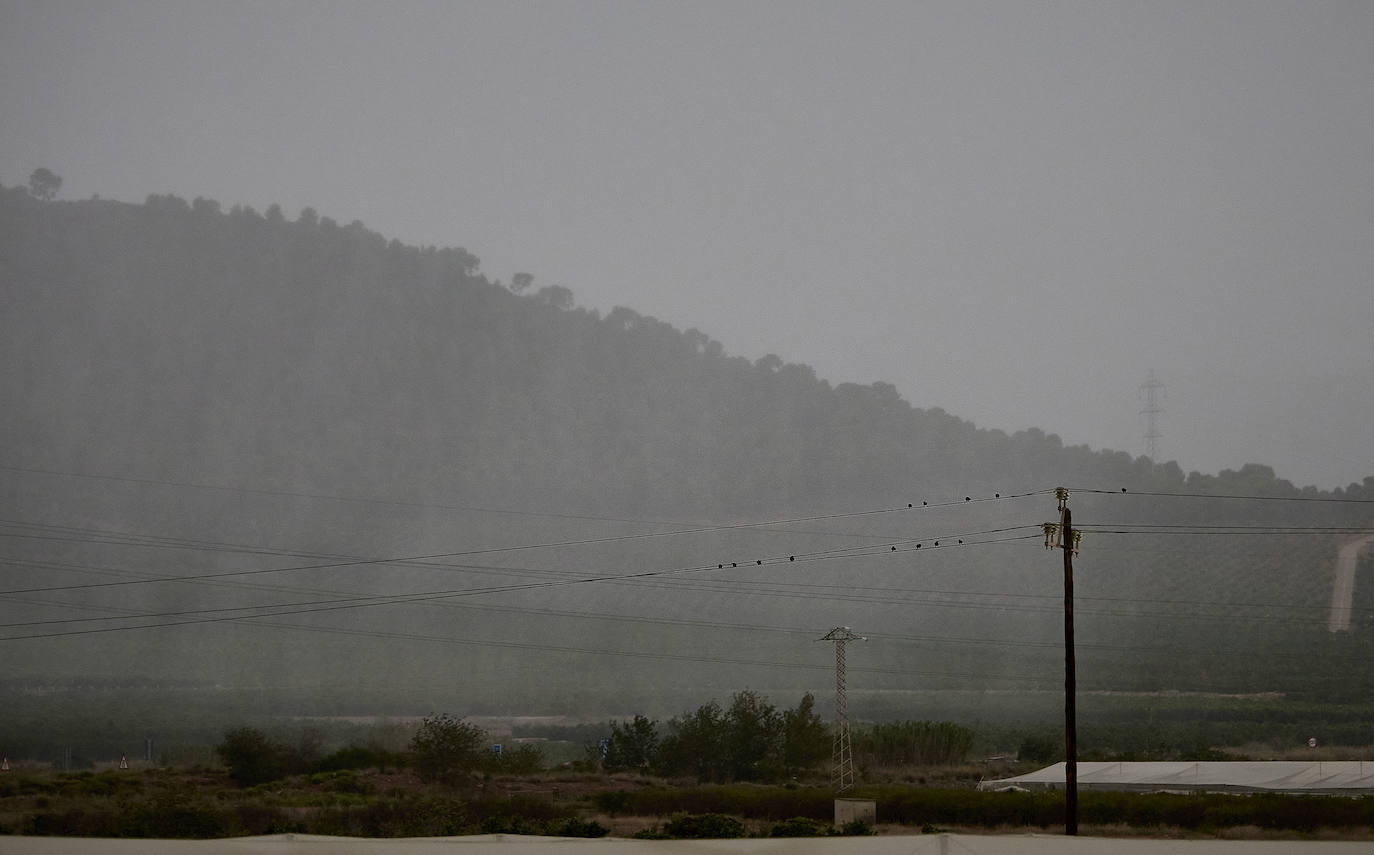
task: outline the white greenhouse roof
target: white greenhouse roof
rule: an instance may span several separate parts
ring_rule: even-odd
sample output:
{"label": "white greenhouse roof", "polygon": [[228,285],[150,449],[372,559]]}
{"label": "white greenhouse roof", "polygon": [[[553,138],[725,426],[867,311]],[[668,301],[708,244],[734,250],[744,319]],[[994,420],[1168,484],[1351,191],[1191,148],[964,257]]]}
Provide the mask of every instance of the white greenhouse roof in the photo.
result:
{"label": "white greenhouse roof", "polygon": [[[1077,772],[1079,790],[1104,790],[1198,792],[1265,792],[1354,795],[1374,793],[1374,761],[1255,761],[1197,762],[1079,762]],[[995,791],[1016,789],[1031,790],[1064,789],[1066,765],[1062,762],[1024,775],[981,782],[978,789]]]}

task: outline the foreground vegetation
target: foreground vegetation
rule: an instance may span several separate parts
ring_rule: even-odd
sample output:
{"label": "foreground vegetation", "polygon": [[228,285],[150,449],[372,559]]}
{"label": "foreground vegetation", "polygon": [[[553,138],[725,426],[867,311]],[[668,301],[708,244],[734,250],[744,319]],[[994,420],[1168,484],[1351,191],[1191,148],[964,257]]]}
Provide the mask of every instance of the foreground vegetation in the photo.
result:
{"label": "foreground vegetation", "polygon": [[[1052,831],[1063,826],[1063,794],[976,791],[979,779],[1015,774],[1056,758],[1048,728],[969,727],[942,721],[899,721],[857,727],[854,744],[863,784],[845,795],[876,801],[877,828],[859,822],[835,830],[828,770],[829,727],[816,716],[811,696],[781,711],[762,695],[745,690],[723,705],[713,701],[663,722],[644,717],[544,731],[544,737],[512,736],[496,751],[492,736],[468,720],[434,714],[408,729],[408,741],[397,746],[395,722],[357,731],[345,745],[332,742],[311,725],[300,726],[294,740],[253,727],[228,728],[214,747],[215,763],[170,765],[135,762],[132,769],[63,771],[30,762],[0,774],[0,834],[205,838],[285,832],[366,837],[446,836],[485,833],[673,838],[930,832],[934,830]],[[1374,839],[1374,798],[1146,794],[1083,792],[1079,804],[1081,826],[1104,833],[1221,836],[1329,836]],[[1202,742],[1191,752],[1156,743],[1148,753],[1154,759],[1229,759],[1243,755]],[[973,748],[1018,741],[1021,755],[974,760]],[[1119,745],[1147,744],[1136,721],[1116,721]],[[1087,753],[1126,760],[1133,751],[1110,751],[1106,741]],[[1253,756],[1275,756],[1279,748],[1257,744],[1245,749]],[[1362,751],[1327,748],[1320,756],[1357,756]]]}
{"label": "foreground vegetation", "polygon": [[[286,832],[363,837],[446,836],[485,833],[537,834],[572,837],[635,836],[648,838],[778,836],[874,833],[863,823],[832,829],[834,791],[819,785],[712,785],[637,776],[579,773],[545,773],[523,776],[487,776],[462,786],[426,785],[411,771],[377,768],[295,776],[269,785],[240,788],[222,771],[202,768],[68,773],[17,770],[0,777],[0,833],[97,837],[209,838]],[[1081,792],[1080,823],[1113,833],[1215,836],[1333,836],[1374,839],[1374,798],[1150,794]],[[879,832],[911,834],[936,830],[1053,831],[1062,827],[1064,806],[1062,793],[980,793],[964,786],[867,785],[845,795],[876,800]],[[926,769],[933,777],[950,776],[951,770]]]}

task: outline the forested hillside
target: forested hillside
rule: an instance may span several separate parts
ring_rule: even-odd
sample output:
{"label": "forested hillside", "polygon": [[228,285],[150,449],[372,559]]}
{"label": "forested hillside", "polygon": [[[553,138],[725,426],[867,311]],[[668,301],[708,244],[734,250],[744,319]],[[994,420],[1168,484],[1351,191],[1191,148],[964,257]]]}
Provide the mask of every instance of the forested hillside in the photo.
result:
{"label": "forested hillside", "polygon": [[572,306],[572,294],[554,286],[520,298],[479,274],[477,259],[463,250],[410,247],[306,212],[295,222],[238,208],[225,215],[214,202],[153,196],[142,207],[111,202],[39,203],[12,189],[5,208],[6,343],[24,371],[8,378],[13,401],[5,426],[10,452],[72,468],[328,491],[366,489],[400,498],[463,497],[498,505],[537,499],[542,507],[597,513],[673,514],[723,519],[807,506],[820,511],[942,487],[982,489],[1008,483],[1041,484],[1077,477],[1138,478],[1152,467],[1121,454],[1062,448],[1053,436],[985,431],[940,410],[912,408],[889,383],[831,386],[808,368],[768,356],[751,364],[696,330],[682,331],[623,307],[601,315]]}
{"label": "forested hillside", "polygon": [[1114,451],[1065,446],[1050,432],[985,430],[933,406],[912,406],[887,382],[833,385],[804,365],[736,357],[706,334],[618,308],[601,315],[558,286],[513,289],[488,279],[467,250],[412,247],[305,210],[298,218],[154,195],[144,204],[39,201],[20,188],[0,189],[0,492],[8,674],[170,675],[351,698],[359,708],[397,698],[418,709],[549,707],[563,700],[672,710],[673,698],[744,688],[825,690],[831,650],[813,639],[844,623],[871,638],[851,651],[851,687],[902,693],[937,686],[1050,691],[1057,681],[1060,559],[1043,551],[1040,524],[1058,518],[1052,487],[1069,486],[1075,523],[1088,531],[1079,560],[1082,680],[1089,688],[1365,691],[1309,663],[1367,656],[1361,608],[1352,634],[1326,632],[1335,549],[1374,516],[1374,477],[1328,495],[1280,481],[1262,464],[1210,476]]}

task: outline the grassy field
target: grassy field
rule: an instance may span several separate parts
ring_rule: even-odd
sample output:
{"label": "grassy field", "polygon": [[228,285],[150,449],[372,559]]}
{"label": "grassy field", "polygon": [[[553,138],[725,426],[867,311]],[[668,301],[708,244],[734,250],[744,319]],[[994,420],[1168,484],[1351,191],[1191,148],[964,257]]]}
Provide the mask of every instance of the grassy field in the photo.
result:
{"label": "grassy field", "polygon": [[[61,772],[23,767],[0,774],[0,833],[61,836],[206,838],[288,832],[369,837],[444,836],[494,832],[589,836],[792,836],[831,833],[834,792],[817,781],[772,785],[707,785],[628,774],[549,772],[519,776],[474,776],[457,786],[428,785],[404,767],[342,770],[297,776],[249,788],[237,787],[222,768],[200,767]],[[1374,840],[1374,798],[1086,793],[1080,795],[1080,821],[1085,834]],[[952,767],[919,767],[885,770],[886,783],[868,783],[845,795],[876,800],[877,826],[846,828],[849,833],[918,833],[939,830],[985,833],[1062,830],[1063,796],[1055,793],[984,793],[972,789],[983,769],[981,764]]]}

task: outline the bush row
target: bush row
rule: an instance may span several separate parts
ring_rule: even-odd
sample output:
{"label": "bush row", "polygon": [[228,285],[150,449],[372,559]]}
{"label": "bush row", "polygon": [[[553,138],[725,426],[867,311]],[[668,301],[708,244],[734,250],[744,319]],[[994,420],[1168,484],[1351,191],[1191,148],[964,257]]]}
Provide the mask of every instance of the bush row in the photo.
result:
{"label": "bush row", "polygon": [[[1265,794],[1252,795],[1085,792],[1079,794],[1079,822],[1086,824],[1124,824],[1137,828],[1169,826],[1202,831],[1249,825],[1276,830],[1312,831],[1319,828],[1374,827],[1374,797],[1359,798]],[[926,790],[883,790],[864,793],[878,801],[878,821],[909,825],[946,824],[988,827],[1006,826],[1047,828],[1064,822],[1064,796],[1062,792],[992,793],[930,789]]]}
{"label": "bush row", "polygon": [[[1265,794],[1247,795],[1084,792],[1079,795],[1079,820],[1085,824],[1124,824],[1140,828],[1167,826],[1202,830],[1252,825],[1264,828],[1303,831],[1325,828],[1374,827],[1374,797],[1359,798]],[[991,828],[1001,826],[1046,828],[1064,823],[1064,796],[1062,792],[1005,793],[896,787],[867,787],[853,794],[877,801],[878,822],[917,826],[941,824]],[[795,818],[826,821],[833,815],[834,791],[823,788],[784,788],[737,785],[677,789],[661,787],[603,792],[593,798],[598,808],[609,814],[669,817],[684,814],[722,814],[779,822]]]}
{"label": "bush row", "polygon": [[[498,832],[563,836],[602,836],[606,828],[579,818],[572,806],[533,796],[463,800],[427,795],[380,798],[363,803],[292,810],[253,802],[233,804],[166,794],[138,803],[118,802],[28,813],[0,832],[43,836],[209,838],[289,832],[362,837],[426,837]],[[1374,828],[1374,797],[1197,794],[1191,795],[1081,792],[1078,817],[1083,824],[1123,824],[1136,828],[1175,827],[1202,832],[1240,826],[1306,832],[1324,828]],[[724,786],[676,790],[665,788],[601,793],[593,801],[607,813],[673,817],[659,833],[667,837],[732,836],[739,817],[777,822],[773,835],[819,834],[832,817],[834,793],[828,790]],[[879,822],[925,827],[938,825],[1049,828],[1064,822],[1064,794],[1055,792],[1007,793],[885,787],[860,789],[853,795],[877,801]]]}
{"label": "bush row", "polygon": [[594,801],[599,809],[613,816],[617,814],[666,817],[681,814],[730,814],[751,819],[782,820],[797,817],[825,820],[833,815],[834,791],[824,788],[786,788],[752,785],[717,785],[685,788],[650,787],[634,791],[619,790],[595,794]]}
{"label": "bush row", "polygon": [[166,794],[140,804],[116,803],[76,806],[26,814],[14,826],[1,828],[2,832],[41,836],[202,839],[290,832],[353,837],[428,837],[500,832],[580,837],[604,836],[605,828],[580,819],[572,807],[536,797],[483,798],[463,800],[427,795],[377,799],[360,804],[293,809],[253,802],[230,805],[203,798]]}

